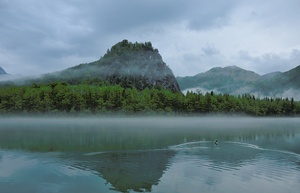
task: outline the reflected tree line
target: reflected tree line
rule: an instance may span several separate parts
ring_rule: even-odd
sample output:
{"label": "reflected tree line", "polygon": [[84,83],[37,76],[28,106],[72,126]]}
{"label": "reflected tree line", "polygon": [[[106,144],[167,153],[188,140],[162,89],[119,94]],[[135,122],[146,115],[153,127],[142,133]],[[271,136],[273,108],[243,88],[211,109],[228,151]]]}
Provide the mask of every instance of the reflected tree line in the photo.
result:
{"label": "reflected tree line", "polygon": [[27,86],[18,86],[0,87],[0,113],[5,114],[26,113],[46,113],[87,114],[116,113],[114,112],[125,113],[144,113],[149,114],[153,113],[181,114],[192,114],[196,113],[203,114],[217,114],[221,113],[228,114],[245,114],[255,116],[292,116],[300,114],[300,102],[296,101],[292,98],[257,98],[253,95],[247,94],[236,96],[225,94],[215,94],[212,92],[204,94],[200,92],[188,92],[185,96],[180,92],[174,92],[158,87],[145,89],[140,91],[135,88],[125,88],[118,85],[111,85],[107,84],[97,85],[83,84],[73,85],[63,82],[56,82],[56,83]]}

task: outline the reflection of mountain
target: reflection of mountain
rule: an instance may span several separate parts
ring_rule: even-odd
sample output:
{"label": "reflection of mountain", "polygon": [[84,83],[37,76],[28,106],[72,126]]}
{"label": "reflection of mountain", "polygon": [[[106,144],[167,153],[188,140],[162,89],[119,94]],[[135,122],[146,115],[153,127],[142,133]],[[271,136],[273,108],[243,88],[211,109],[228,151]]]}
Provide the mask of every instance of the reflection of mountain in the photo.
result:
{"label": "reflection of mountain", "polygon": [[175,151],[165,150],[154,150],[152,151],[129,151],[131,152],[124,151],[107,153],[103,153],[92,155],[87,155],[76,158],[76,167],[83,169],[87,169],[95,171],[97,173],[109,183],[113,186],[116,191],[125,192],[132,190],[140,192],[141,191],[146,191],[150,192],[153,185],[157,185],[164,172],[168,168],[169,159],[175,155]]}

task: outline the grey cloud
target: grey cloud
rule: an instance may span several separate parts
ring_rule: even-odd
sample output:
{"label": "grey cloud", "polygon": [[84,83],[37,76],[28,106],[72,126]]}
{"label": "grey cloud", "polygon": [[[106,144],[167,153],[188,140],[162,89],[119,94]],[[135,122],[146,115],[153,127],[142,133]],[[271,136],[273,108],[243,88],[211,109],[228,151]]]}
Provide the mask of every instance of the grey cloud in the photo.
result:
{"label": "grey cloud", "polygon": [[[79,55],[85,57],[90,48],[89,43],[94,41],[89,40],[89,27],[82,24],[77,15],[76,9],[63,2],[60,3],[47,1],[29,1],[11,1],[6,4],[5,11],[0,13],[0,20],[1,32],[0,30],[1,49],[23,58],[22,59],[22,64],[15,64],[22,68],[26,69],[26,66],[36,65],[36,68],[43,66],[41,69],[53,70],[59,68],[59,66],[67,64],[49,63],[55,59]],[[91,54],[96,54],[92,52]]]}
{"label": "grey cloud", "polygon": [[206,45],[208,46],[204,47],[201,49],[204,54],[207,55],[216,55],[220,54],[220,50],[217,49],[217,47],[216,49],[214,45]]}
{"label": "grey cloud", "polygon": [[221,27],[229,24],[230,16],[231,13],[234,8],[236,8],[237,4],[236,5],[236,0],[223,1],[219,1],[215,0],[216,1],[199,1],[194,5],[192,13],[193,13],[190,18],[189,22],[188,27],[193,30],[205,30],[215,28],[219,28]]}
{"label": "grey cloud", "polygon": [[222,67],[226,66],[231,65],[231,64],[216,48],[211,49],[209,46],[209,48],[205,47],[207,53],[204,53],[202,49],[203,53],[195,54],[184,54],[181,60],[183,61],[181,62],[185,64],[186,69],[181,69],[181,75],[183,72],[185,76],[188,75],[193,75],[197,74],[201,72],[204,72],[214,67]]}
{"label": "grey cloud", "polygon": [[[240,16],[233,13],[242,6],[250,7],[249,13],[253,12],[257,14],[252,18],[264,27],[275,26],[287,33],[286,37],[298,37],[300,27],[295,27],[299,20],[298,7],[300,6],[298,0],[280,1],[248,1],[228,0],[224,1],[218,0],[209,1],[205,0],[150,0],[85,0],[63,0],[57,1],[35,0],[0,0],[0,65],[13,74],[38,72],[43,73],[59,70],[84,62],[98,59],[109,48],[116,42],[129,37],[131,41],[152,41],[151,38],[155,40],[154,45],[160,44],[158,48],[163,53],[170,54],[162,58],[169,58],[168,64],[177,63],[171,68],[180,68],[176,58],[187,59],[181,63],[191,62],[191,68],[200,62],[208,68],[214,66],[225,66],[226,62],[220,51],[212,45],[203,46],[203,42],[215,42],[217,46],[221,48],[223,55],[225,46],[218,40],[214,40],[208,29],[220,29],[225,26],[232,25],[232,18]],[[239,58],[245,62],[268,65],[270,61],[276,62],[276,60],[285,59],[278,55],[269,54],[256,58],[240,53]],[[168,49],[176,44],[181,45],[189,41],[189,33],[198,34],[192,37],[200,43],[183,46],[180,51],[168,52]],[[293,42],[293,47],[300,49],[296,38]],[[299,57],[296,51],[290,55],[290,59]],[[232,39],[233,45],[239,45],[238,40]],[[195,50],[199,50],[199,55],[192,56]],[[238,31],[232,33],[238,33],[239,26],[233,26]],[[240,45],[236,50],[243,49]],[[173,35],[173,39],[168,37]],[[204,71],[199,67],[200,71]]]}
{"label": "grey cloud", "polygon": [[239,54],[239,58],[243,61],[248,63],[254,68],[256,72],[263,73],[263,74],[270,73],[275,71],[279,71],[283,72],[291,69],[299,65],[300,65],[300,51],[296,49],[294,49],[289,53],[288,57],[284,57],[278,54],[272,53],[267,53],[260,56],[252,56],[246,51],[240,51]]}
{"label": "grey cloud", "polygon": [[135,28],[138,26],[142,26],[153,23],[162,23],[168,21],[174,21],[182,16],[182,15],[187,9],[187,3],[182,0],[176,1],[168,0],[162,1],[158,0],[148,1],[132,0],[127,1],[110,1],[106,1],[99,7],[102,11],[98,16],[101,23],[103,28],[108,31],[115,33],[116,32],[123,31],[129,29]]}
{"label": "grey cloud", "polygon": [[114,33],[128,29],[136,28],[138,26],[143,26],[149,24],[163,24],[166,22],[174,22],[178,23],[182,22],[186,22],[189,28],[196,30],[205,29],[227,25],[230,19],[230,14],[232,10],[236,8],[238,0],[230,0],[224,1],[216,0],[212,1],[202,0],[197,1],[191,0],[179,0],[175,1],[171,0],[165,0],[163,1],[159,0],[145,1],[137,0],[117,1],[111,0],[113,1],[102,1],[94,7],[99,11],[93,10],[95,21],[98,21],[100,25],[102,24],[103,29]]}
{"label": "grey cloud", "polygon": [[46,1],[28,0],[26,1],[16,0],[14,1],[0,1],[0,5],[2,10],[0,14],[0,49],[13,53],[23,58],[23,65],[27,65],[35,63],[39,66],[44,66],[44,69],[54,69],[60,66],[74,65],[76,64],[69,64],[49,63],[55,58],[77,57],[86,58],[93,56],[96,59],[108,48],[115,42],[108,42],[113,35],[123,34],[130,30],[143,26],[160,24],[178,19],[187,10],[185,1],[181,0],[175,2],[171,0],[161,1],[157,0],[151,1],[130,0],[126,1],[111,0],[109,1],[98,1],[94,0],[84,1],[72,1],[68,0],[62,1]]}

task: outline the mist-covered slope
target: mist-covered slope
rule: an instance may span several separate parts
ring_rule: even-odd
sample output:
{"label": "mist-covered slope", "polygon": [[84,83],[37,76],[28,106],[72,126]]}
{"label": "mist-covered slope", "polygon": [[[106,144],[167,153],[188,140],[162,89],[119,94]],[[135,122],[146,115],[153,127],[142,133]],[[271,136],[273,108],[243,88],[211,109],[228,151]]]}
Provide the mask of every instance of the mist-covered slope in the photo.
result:
{"label": "mist-covered slope", "polygon": [[265,96],[272,97],[293,97],[300,100],[300,66],[283,73],[279,72],[268,73],[264,75],[260,75],[254,72],[250,71],[234,66],[228,66],[230,67],[219,68],[221,67],[213,68],[205,73],[201,73],[194,76],[186,77],[177,77],[177,80],[180,86],[181,90],[185,91],[188,90],[194,90],[198,89],[204,92],[209,91],[213,91],[221,93],[234,94],[234,95],[250,93],[261,97]]}
{"label": "mist-covered slope", "polygon": [[7,75],[6,71],[1,67],[0,68],[0,75]]}
{"label": "mist-covered slope", "polygon": [[1,66],[0,68],[0,81],[5,81],[10,79],[13,78],[10,74],[8,74]]}
{"label": "mist-covered slope", "polygon": [[162,58],[157,49],[153,48],[150,42],[142,43],[131,43],[125,40],[114,45],[100,60],[91,63],[79,65],[68,69],[61,72],[59,76],[63,77],[71,83],[76,83],[76,81],[91,81],[93,82],[98,80],[102,81],[106,81],[112,84],[119,84],[123,87],[127,88],[130,87],[134,87],[140,90],[147,88],[160,87],[177,92],[181,91],[171,69],[163,62]]}
{"label": "mist-covered slope", "polygon": [[142,90],[146,88],[152,88],[154,87],[167,89],[176,92],[180,91],[177,81],[172,71],[164,62],[157,49],[153,49],[151,42],[141,43],[132,43],[124,40],[114,45],[111,49],[108,49],[106,54],[97,61],[78,65],[56,73],[51,73],[44,75],[39,78],[33,78],[29,80],[24,80],[16,81],[17,84],[48,84],[53,82],[62,81],[73,85],[82,83],[98,85],[107,84],[112,84],[110,85],[118,84],[125,88],[137,88],[138,90]]}
{"label": "mist-covered slope", "polygon": [[177,77],[177,80],[180,86],[181,90],[187,90],[195,88],[199,89],[203,91],[216,91],[222,93],[235,93],[238,91],[245,92],[243,91],[248,91],[249,87],[252,87],[253,82],[257,81],[260,77],[260,75],[253,72],[245,70],[236,66],[229,66],[224,68],[218,67],[213,68],[205,73],[201,73],[194,76],[186,77]]}
{"label": "mist-covered slope", "polygon": [[266,78],[266,76],[262,76],[260,80],[256,82],[255,87],[253,91],[256,91],[263,94],[264,95],[272,96],[293,97],[299,99],[300,99],[300,66],[298,66],[288,71],[282,73],[278,73],[278,72]]}

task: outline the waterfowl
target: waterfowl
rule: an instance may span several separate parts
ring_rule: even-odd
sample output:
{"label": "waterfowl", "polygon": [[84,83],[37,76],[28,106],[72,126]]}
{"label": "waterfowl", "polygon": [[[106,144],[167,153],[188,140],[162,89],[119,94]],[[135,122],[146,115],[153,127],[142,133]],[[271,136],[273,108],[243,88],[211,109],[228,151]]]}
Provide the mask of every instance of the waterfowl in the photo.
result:
{"label": "waterfowl", "polygon": [[215,140],[215,145],[218,145],[218,140]]}

